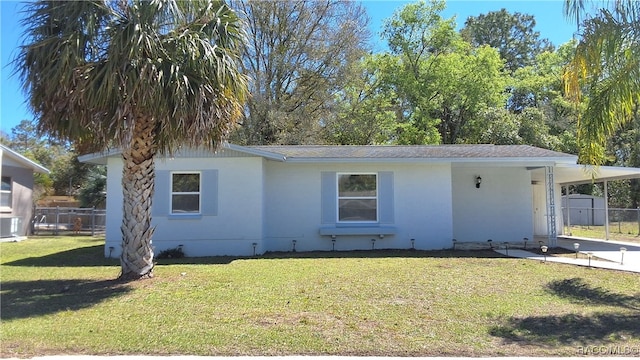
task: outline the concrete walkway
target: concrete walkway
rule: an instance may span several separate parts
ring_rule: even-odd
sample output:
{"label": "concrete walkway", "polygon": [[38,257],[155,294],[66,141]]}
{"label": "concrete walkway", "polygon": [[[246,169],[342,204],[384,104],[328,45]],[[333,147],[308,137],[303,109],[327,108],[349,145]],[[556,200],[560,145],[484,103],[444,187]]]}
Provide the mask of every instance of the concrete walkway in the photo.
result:
{"label": "concrete walkway", "polygon": [[[557,240],[558,246],[569,250],[574,251],[574,242],[579,244],[579,252],[583,254],[592,253],[594,257],[608,261],[590,259],[577,259],[570,257],[559,257],[547,256],[546,261],[598,268],[617,270],[640,273],[640,246],[632,243],[625,243],[610,241],[564,237]],[[512,257],[531,259],[532,260],[545,261],[545,257],[541,255],[527,251],[518,249],[512,249],[506,250],[503,248],[494,250],[498,253]],[[622,247],[627,248],[623,258],[620,249]]]}

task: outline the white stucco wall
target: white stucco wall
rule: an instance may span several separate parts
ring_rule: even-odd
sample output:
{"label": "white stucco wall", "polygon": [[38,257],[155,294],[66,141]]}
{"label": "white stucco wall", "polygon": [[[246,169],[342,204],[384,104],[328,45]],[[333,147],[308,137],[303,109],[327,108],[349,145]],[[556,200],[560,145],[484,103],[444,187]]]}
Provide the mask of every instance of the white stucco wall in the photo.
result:
{"label": "white stucco wall", "polygon": [[408,164],[298,164],[267,161],[265,165],[265,248],[274,251],[290,251],[292,247],[292,240],[296,240],[296,249],[301,251],[320,250],[332,250],[332,244],[330,236],[320,236],[319,229],[321,225],[321,172],[393,172],[393,182],[394,222],[388,225],[396,228],[397,233],[381,239],[374,235],[341,235],[336,238],[335,250],[372,249],[371,239],[376,238],[375,248],[393,248],[406,249],[411,247],[411,238],[415,239],[415,247],[419,249],[438,249],[450,247],[452,234],[451,205],[450,197],[451,189],[450,164],[427,165],[418,163]]}
{"label": "white stucco wall", "polygon": [[[167,170],[176,171],[199,171],[207,169],[218,170],[218,199],[217,214],[213,216],[165,216],[154,214],[152,220],[155,230],[153,237],[153,244],[156,255],[161,251],[183,245],[183,250],[187,256],[238,255],[253,255],[253,243],[257,243],[256,253],[262,252],[262,201],[263,183],[262,158],[255,157],[245,158],[179,158],[156,161],[156,173]],[[110,191],[107,200],[107,236],[105,254],[109,255],[109,247],[113,246],[112,258],[120,255],[121,244],[120,227],[122,219],[122,195],[120,191]],[[120,189],[122,161],[118,158],[109,158],[109,168],[107,182],[108,189]],[[157,196],[170,196],[156,186]],[[211,201],[203,196],[201,202]],[[160,202],[154,202],[157,207]]]}
{"label": "white stucco wall", "polygon": [[[482,242],[491,239],[495,242],[520,241],[525,237],[533,239],[533,213],[531,173],[523,167],[453,166],[452,171],[453,237],[462,242]],[[475,179],[478,175],[483,179],[480,188],[475,188]]]}

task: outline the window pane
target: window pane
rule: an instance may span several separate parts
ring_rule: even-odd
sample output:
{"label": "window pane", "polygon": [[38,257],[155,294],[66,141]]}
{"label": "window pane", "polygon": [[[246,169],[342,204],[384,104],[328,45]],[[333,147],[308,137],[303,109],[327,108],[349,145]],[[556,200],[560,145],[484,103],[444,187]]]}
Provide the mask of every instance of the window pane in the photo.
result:
{"label": "window pane", "polygon": [[0,207],[10,208],[12,207],[11,198],[11,193],[6,193],[2,192],[4,193],[0,193]]}
{"label": "window pane", "polygon": [[339,197],[376,197],[376,175],[370,174],[372,175],[339,175]]}
{"label": "window pane", "polygon": [[200,192],[200,174],[173,174],[173,178],[172,191],[175,192]]}
{"label": "window pane", "polygon": [[339,199],[339,221],[377,221],[376,199]]}
{"label": "window pane", "polygon": [[187,195],[172,195],[172,213],[200,213],[199,204],[199,194],[189,194]]}
{"label": "window pane", "polygon": [[11,191],[11,178],[9,177],[4,176],[2,177],[1,178],[1,186],[0,190],[5,191]]}

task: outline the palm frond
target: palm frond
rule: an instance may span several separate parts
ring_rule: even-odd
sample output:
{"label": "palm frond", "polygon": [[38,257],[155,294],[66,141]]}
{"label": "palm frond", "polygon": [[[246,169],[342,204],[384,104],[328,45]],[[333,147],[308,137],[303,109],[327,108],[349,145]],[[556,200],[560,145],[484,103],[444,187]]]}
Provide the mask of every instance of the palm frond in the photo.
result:
{"label": "palm frond", "polygon": [[171,152],[183,144],[216,147],[237,120],[247,91],[247,79],[237,68],[244,39],[243,21],[222,1],[214,0],[179,1],[169,0],[110,2],[95,1],[45,1],[28,3],[25,10],[29,15],[25,20],[25,43],[16,61],[25,90],[29,96],[41,130],[57,137],[92,144],[96,149],[129,144],[134,120],[139,116],[151,117],[156,124],[156,141],[160,152]]}
{"label": "palm frond", "polygon": [[582,25],[582,38],[576,49],[574,57],[565,70],[564,76],[565,90],[568,97],[575,102],[581,101],[583,93],[587,93],[588,100],[586,110],[579,119],[578,130],[578,140],[581,150],[581,162],[600,165],[604,159],[604,143],[621,126],[631,120],[633,112],[639,103],[640,85],[640,30],[638,18],[640,3],[629,1],[615,1],[613,9],[601,9],[597,15],[584,21]]}

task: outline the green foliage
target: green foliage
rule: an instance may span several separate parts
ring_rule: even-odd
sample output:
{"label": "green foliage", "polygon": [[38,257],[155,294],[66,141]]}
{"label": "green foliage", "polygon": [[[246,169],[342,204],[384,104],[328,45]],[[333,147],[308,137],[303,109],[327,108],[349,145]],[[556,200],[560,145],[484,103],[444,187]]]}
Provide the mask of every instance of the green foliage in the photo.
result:
{"label": "green foliage", "polygon": [[215,148],[239,117],[246,90],[246,78],[236,69],[240,43],[243,39],[243,25],[235,13],[221,1],[135,1],[122,2],[79,1],[29,2],[25,4],[24,33],[25,43],[15,61],[18,73],[30,100],[30,107],[36,117],[37,129],[54,138],[72,140],[81,151],[105,149],[110,146],[130,146],[134,128],[133,122],[149,116],[155,121],[154,144],[160,152],[171,152],[179,146],[203,146]]}
{"label": "green foliage", "polygon": [[420,2],[407,5],[399,10],[385,23],[383,37],[388,41],[391,53],[380,59],[386,59],[384,68],[380,67],[381,71],[381,81],[394,90],[406,108],[402,110],[398,128],[400,135],[394,141],[398,143],[454,143],[464,141],[469,125],[485,108],[503,106],[505,99],[504,90],[508,81],[502,71],[503,63],[495,49],[488,47],[471,48],[455,30],[454,19],[442,19],[440,13],[444,8],[444,2],[435,1],[430,3]]}
{"label": "green foliage", "polygon": [[155,257],[158,259],[178,259],[186,257],[181,247],[175,247],[177,248],[167,249],[162,251]]}
{"label": "green foliage", "polygon": [[629,0],[619,0],[598,4],[602,7],[593,15],[585,18],[581,21],[584,10],[583,0],[568,0],[565,7],[567,15],[575,18],[580,24],[581,38],[577,46],[575,53],[564,74],[566,92],[574,102],[579,102],[585,93],[589,98],[585,111],[580,118],[577,134],[581,163],[602,164],[606,161],[606,148],[607,140],[612,137],[619,128],[632,121],[640,102],[640,84],[637,80],[640,76],[640,2]]}
{"label": "green foliage", "polygon": [[540,33],[535,30],[535,21],[534,16],[517,12],[512,14],[502,8],[500,11],[494,11],[474,17],[470,17],[465,21],[465,25],[461,32],[463,38],[475,47],[487,45],[497,49],[501,57],[505,62],[505,69],[512,73],[523,67],[530,66],[534,64],[538,55],[544,52],[553,52],[553,46],[548,39],[540,39]]}
{"label": "green foliage", "polygon": [[104,208],[106,197],[106,166],[95,165],[91,167],[88,172],[85,180],[81,185],[78,193],[78,197],[81,207],[89,207]]}

